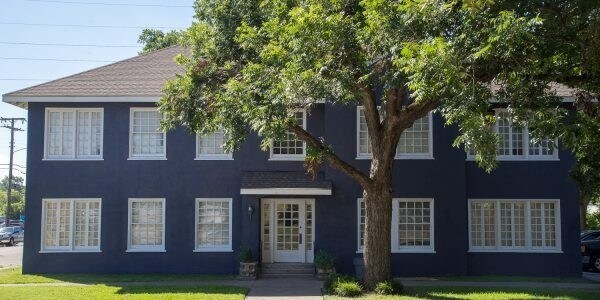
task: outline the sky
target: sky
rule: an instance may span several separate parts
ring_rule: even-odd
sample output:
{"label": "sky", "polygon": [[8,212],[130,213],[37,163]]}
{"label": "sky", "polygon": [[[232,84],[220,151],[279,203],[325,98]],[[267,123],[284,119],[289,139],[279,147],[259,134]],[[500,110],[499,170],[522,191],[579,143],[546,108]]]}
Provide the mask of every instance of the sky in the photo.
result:
{"label": "sky", "polygon": [[[100,61],[116,61],[135,56],[141,49],[141,45],[137,44],[137,39],[143,28],[150,27],[165,30],[186,28],[191,24],[194,12],[192,6],[193,0],[2,0],[0,4],[0,94],[3,94],[108,64]],[[8,174],[10,129],[0,128],[0,179]],[[0,117],[9,118],[27,118],[27,110],[2,102],[0,106]],[[14,161],[17,166],[13,174],[25,177],[26,159],[26,149],[15,152]],[[24,131],[15,132],[15,151],[26,147],[26,124],[18,124]],[[86,60],[84,61],[56,61],[58,60]],[[79,25],[77,26],[50,26],[52,25]]]}

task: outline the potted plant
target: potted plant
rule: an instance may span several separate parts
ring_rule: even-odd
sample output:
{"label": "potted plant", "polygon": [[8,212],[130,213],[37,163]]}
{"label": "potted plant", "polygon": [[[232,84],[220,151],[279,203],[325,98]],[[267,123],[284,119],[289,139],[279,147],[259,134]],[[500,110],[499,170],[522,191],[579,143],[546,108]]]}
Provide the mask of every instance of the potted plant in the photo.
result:
{"label": "potted plant", "polygon": [[335,268],[334,264],[335,258],[331,255],[323,250],[319,250],[315,257],[314,261],[317,273],[317,279],[322,280],[328,278],[331,274],[335,273]]}
{"label": "potted plant", "polygon": [[254,258],[252,251],[249,247],[245,246],[240,249],[239,258],[240,259],[239,276],[240,279],[257,279],[258,273],[258,262]]}

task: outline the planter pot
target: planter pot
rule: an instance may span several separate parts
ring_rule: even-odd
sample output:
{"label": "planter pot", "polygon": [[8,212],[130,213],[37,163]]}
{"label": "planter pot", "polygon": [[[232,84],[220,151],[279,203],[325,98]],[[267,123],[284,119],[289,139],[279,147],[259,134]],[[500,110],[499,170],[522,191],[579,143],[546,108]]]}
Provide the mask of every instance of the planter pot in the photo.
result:
{"label": "planter pot", "polygon": [[323,280],[327,279],[330,275],[335,273],[335,267],[329,268],[328,269],[316,267],[316,276],[318,280]]}
{"label": "planter pot", "polygon": [[246,280],[253,280],[257,279],[258,275],[258,262],[240,262],[239,273],[239,279]]}

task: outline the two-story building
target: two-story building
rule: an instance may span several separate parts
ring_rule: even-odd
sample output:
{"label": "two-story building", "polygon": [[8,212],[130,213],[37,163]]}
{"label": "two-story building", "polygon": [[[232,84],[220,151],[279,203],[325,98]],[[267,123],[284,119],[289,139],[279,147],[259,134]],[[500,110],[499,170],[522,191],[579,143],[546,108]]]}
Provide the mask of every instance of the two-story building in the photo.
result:
{"label": "two-story building", "polygon": [[[306,146],[291,134],[273,144],[269,152],[260,151],[258,137],[252,134],[240,150],[227,154],[220,148],[227,136],[220,132],[200,137],[182,127],[163,133],[159,126],[161,116],[156,107],[165,82],[181,70],[172,58],[183,48],[171,47],[3,95],[3,101],[28,109],[26,228],[23,259],[23,273],[101,272],[106,273],[197,273],[228,274],[237,272],[239,248],[248,245],[263,263],[293,262],[312,263],[316,250],[322,249],[336,256],[336,268],[343,273],[353,273],[353,260],[362,255],[364,216],[361,187],[342,173],[325,166],[314,181],[304,174],[303,165]],[[580,263],[577,188],[567,175],[574,158],[569,153],[549,146],[553,141],[531,142],[527,128],[514,127],[508,119],[500,117],[495,128],[502,138],[498,151],[499,167],[489,175],[479,168],[468,153],[451,145],[458,133],[455,127],[446,127],[441,115],[433,113],[419,120],[401,135],[394,167],[392,243],[393,274],[406,276],[455,274],[460,275],[499,274],[549,276],[581,276]],[[343,159],[364,170],[368,170],[371,156],[364,116],[360,106],[335,106],[324,103],[297,113],[297,120],[311,133],[323,137]],[[570,97],[569,89],[558,89],[560,95]]]}

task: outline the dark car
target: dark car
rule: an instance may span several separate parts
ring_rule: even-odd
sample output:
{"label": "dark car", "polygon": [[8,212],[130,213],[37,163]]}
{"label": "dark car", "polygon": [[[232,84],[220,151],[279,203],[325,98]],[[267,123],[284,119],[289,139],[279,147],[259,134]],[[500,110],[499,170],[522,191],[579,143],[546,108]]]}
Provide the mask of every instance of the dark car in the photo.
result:
{"label": "dark car", "polygon": [[600,238],[597,239],[584,241],[581,242],[582,266],[584,270],[591,269],[596,272],[600,272]]}
{"label": "dark car", "polygon": [[581,232],[580,237],[581,242],[590,240],[594,240],[600,238],[600,230],[594,230],[590,231]]}
{"label": "dark car", "polygon": [[0,229],[0,243],[4,244],[8,246],[12,246],[16,244],[18,242],[23,242],[24,236],[24,229],[21,227],[17,226],[14,226],[10,227],[4,227]]}

